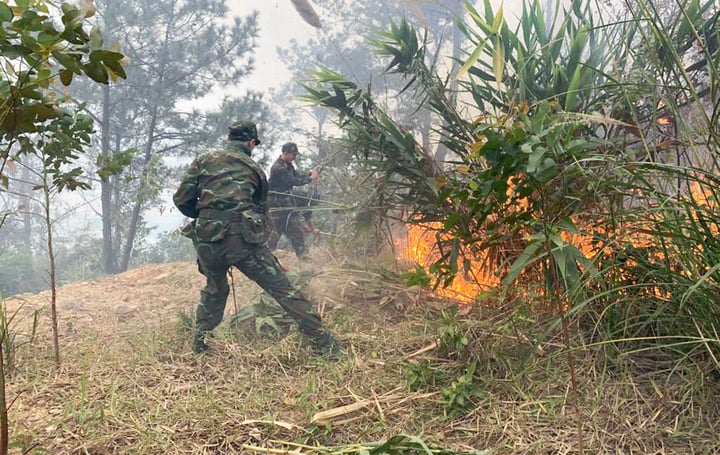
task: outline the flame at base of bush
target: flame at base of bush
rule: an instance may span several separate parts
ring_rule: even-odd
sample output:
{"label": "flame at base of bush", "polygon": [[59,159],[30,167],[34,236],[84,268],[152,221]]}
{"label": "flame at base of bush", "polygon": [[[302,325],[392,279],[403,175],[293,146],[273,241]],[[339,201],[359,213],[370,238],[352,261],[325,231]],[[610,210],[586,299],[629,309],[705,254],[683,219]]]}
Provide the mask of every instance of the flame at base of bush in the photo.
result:
{"label": "flame at base of bush", "polygon": [[[481,257],[470,259],[464,257],[459,259],[458,268],[461,271],[447,287],[439,286],[436,291],[439,295],[465,303],[476,302],[489,292],[498,287],[500,283],[500,278],[489,271],[483,265],[485,258]],[[437,247],[436,236],[442,229],[442,225],[438,223],[431,223],[426,225],[406,225],[406,235],[396,243],[399,251],[398,259],[415,264],[425,271],[431,270],[431,265],[437,261],[440,256]],[[433,286],[437,282],[438,277],[430,275]],[[462,262],[467,260],[470,267],[464,267]],[[466,268],[467,272],[463,272]]]}

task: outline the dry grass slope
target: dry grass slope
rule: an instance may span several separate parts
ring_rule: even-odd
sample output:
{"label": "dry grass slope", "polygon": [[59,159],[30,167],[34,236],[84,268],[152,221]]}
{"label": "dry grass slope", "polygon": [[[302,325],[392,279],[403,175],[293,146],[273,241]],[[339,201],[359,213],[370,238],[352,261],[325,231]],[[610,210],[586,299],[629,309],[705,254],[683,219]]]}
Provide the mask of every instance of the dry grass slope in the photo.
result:
{"label": "dry grass slope", "polygon": [[[328,323],[348,345],[350,353],[337,363],[326,362],[301,345],[293,332],[278,340],[257,337],[230,329],[227,317],[214,341],[214,354],[198,357],[191,355],[186,323],[194,308],[202,281],[193,264],[183,263],[145,266],[117,276],[63,286],[59,294],[63,367],[58,373],[53,368],[45,294],[19,296],[6,303],[11,310],[23,304],[15,331],[20,341],[33,309],[41,310],[41,336],[17,351],[15,373],[10,380],[11,436],[17,453],[80,454],[132,454],[357,453],[363,446],[401,433],[418,436],[430,446],[446,448],[447,453],[489,449],[498,454],[577,454],[577,434],[564,356],[556,355],[553,343],[546,344],[544,357],[529,356],[530,348],[514,338],[498,314],[483,314],[460,320],[457,326],[467,338],[477,362],[470,405],[461,410],[448,406],[448,390],[457,390],[463,366],[456,360],[448,360],[436,341],[447,324],[437,311],[444,303],[422,290],[404,287],[387,275],[316,250],[314,263],[301,269],[289,256],[280,258],[309,280],[305,286]],[[642,376],[611,359],[599,359],[594,351],[578,351],[586,453],[639,454],[718,453],[718,383],[704,383],[695,396],[681,396],[682,381],[699,380],[650,370]],[[259,289],[236,273],[234,277],[238,308],[249,304],[259,296]],[[436,382],[413,391],[408,387],[409,371],[422,371],[427,382]],[[660,365],[663,359],[633,359]],[[236,310],[231,297],[227,310],[228,316]]]}

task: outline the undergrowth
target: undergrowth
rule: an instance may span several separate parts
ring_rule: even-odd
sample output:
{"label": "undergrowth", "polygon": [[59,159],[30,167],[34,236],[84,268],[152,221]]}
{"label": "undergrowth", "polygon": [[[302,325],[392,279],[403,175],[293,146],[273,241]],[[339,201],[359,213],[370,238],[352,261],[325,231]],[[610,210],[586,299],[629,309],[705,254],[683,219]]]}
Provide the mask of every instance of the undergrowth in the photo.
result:
{"label": "undergrowth", "polygon": [[[17,352],[17,373],[10,386],[10,394],[17,399],[10,412],[12,441],[19,453],[139,453],[146,454],[265,453],[343,454],[578,453],[564,347],[555,339],[540,339],[541,325],[507,323],[512,314],[484,309],[483,316],[460,313],[416,287],[399,292],[397,285],[354,271],[362,287],[349,284],[345,270],[323,273],[322,287],[310,286],[315,301],[322,301],[324,295],[344,295],[344,306],[324,306],[323,318],[348,347],[348,353],[336,364],[314,356],[310,349],[301,345],[294,327],[282,336],[267,337],[252,330],[240,335],[227,318],[212,341],[213,354],[197,357],[190,353],[188,326],[195,301],[189,299],[185,312],[145,331],[128,322],[109,335],[102,331],[71,334],[65,340],[65,366],[57,376],[52,370],[52,359],[39,341]],[[643,352],[611,358],[609,349],[587,347],[576,351],[586,450],[595,453],[710,453],[717,448],[718,384],[697,370],[667,371],[667,360]]]}

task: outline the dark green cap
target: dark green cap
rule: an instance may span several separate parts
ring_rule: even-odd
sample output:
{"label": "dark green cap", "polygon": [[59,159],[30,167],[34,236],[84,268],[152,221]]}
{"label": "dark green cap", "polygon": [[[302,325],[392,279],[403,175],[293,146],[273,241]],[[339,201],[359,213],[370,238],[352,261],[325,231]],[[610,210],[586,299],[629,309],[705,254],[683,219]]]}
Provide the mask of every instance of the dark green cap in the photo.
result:
{"label": "dark green cap", "polygon": [[292,142],[288,142],[282,146],[282,152],[285,153],[291,153],[295,155],[297,155],[300,153],[296,144]]}
{"label": "dark green cap", "polygon": [[256,140],[256,144],[259,145],[261,142],[258,137],[257,128],[254,122],[247,121],[239,121],[234,123],[229,127],[228,136],[228,140],[248,141],[254,139]]}

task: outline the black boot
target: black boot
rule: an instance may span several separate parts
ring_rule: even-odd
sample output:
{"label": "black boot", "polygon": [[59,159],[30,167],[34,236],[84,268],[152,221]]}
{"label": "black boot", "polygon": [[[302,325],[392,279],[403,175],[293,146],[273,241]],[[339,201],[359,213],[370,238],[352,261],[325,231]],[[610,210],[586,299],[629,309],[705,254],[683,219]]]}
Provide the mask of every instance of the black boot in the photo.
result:
{"label": "black boot", "polygon": [[192,349],[195,354],[202,354],[208,351],[209,346],[206,342],[207,333],[199,332],[194,336],[193,345]]}
{"label": "black boot", "polygon": [[328,333],[327,333],[318,339],[314,340],[313,349],[316,354],[327,358],[332,361],[338,361],[344,352],[343,346]]}

